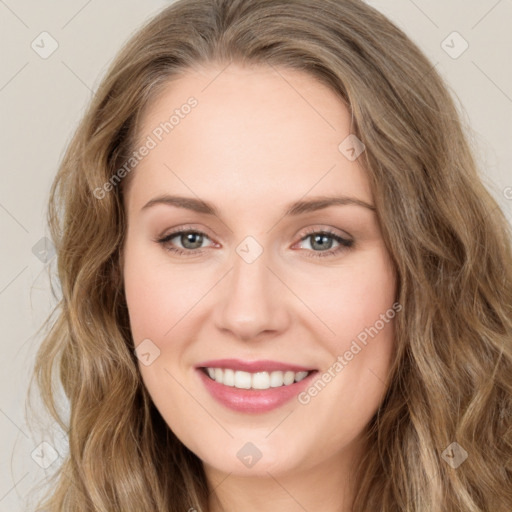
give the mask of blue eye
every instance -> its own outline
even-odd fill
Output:
[[[305,240],[310,240],[309,246],[310,244],[311,249],[320,248],[319,252],[316,250],[308,251],[308,257],[326,257],[336,255],[352,247],[354,243],[353,240],[346,239],[328,230],[323,231],[313,231],[301,239],[301,242]],[[339,245],[332,250],[333,241]]]
[[[207,235],[201,232],[188,229],[179,229],[158,240],[158,242],[164,246],[166,250],[182,255],[186,256],[203,252],[202,247],[201,247],[205,239],[210,239]],[[170,241],[176,238],[178,239],[182,246],[182,248],[174,246]]]

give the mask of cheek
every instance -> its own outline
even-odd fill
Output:
[[[176,271],[156,250],[152,252],[135,244],[131,247],[128,243],[124,266],[124,283],[132,333],[135,344],[146,338],[162,340],[169,334],[177,323],[186,315],[192,304],[198,301],[205,293],[205,285],[203,277],[197,273]]]
[[[329,345],[329,351],[339,353],[348,349],[351,341],[366,329],[378,323],[379,330],[391,330],[381,325],[381,315],[385,315],[395,302],[396,294],[396,276],[391,262],[386,251],[381,247],[377,247],[366,252],[345,266],[341,266],[337,269],[328,269],[328,276],[324,268],[318,279],[314,279],[311,275],[307,276],[308,285],[304,280],[302,289],[310,290],[304,295],[304,300],[325,326],[322,330],[325,334],[322,339]]]
[[[350,264],[339,268],[338,273],[331,272],[331,281],[311,290],[309,298],[312,309],[316,308],[322,320],[331,330],[323,329],[326,334],[317,340],[330,355],[318,377],[322,381],[306,390],[300,401],[319,425],[330,421],[340,427],[331,433],[334,439],[341,444],[358,433],[371,418],[384,397],[395,345],[394,319],[400,309],[395,302],[396,296],[396,276],[392,263],[383,247],[375,247]],[[325,450],[329,449],[330,443],[326,443]]]
[[[317,306],[324,316],[325,323],[334,331],[333,335],[322,336],[322,342],[331,356],[318,376],[318,382],[306,390],[299,400],[319,423],[330,421],[340,426],[332,436],[355,436],[372,417],[384,397],[395,344],[394,319],[402,308],[396,303],[396,276],[391,262],[383,248],[368,253],[349,268],[345,267],[337,280],[333,280],[328,297],[324,297],[322,302],[316,295]]]

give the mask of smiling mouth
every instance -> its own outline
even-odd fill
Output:
[[[199,369],[208,376],[212,380],[225,386],[248,390],[262,390],[290,386],[303,380],[317,370],[293,372],[295,371],[274,371],[270,372],[264,371],[254,373],[226,368],[203,367]]]

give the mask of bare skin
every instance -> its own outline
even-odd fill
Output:
[[[301,511],[349,512],[355,483],[350,475],[365,449],[363,438],[365,428],[384,398],[394,349],[394,325],[391,319],[355,354],[333,378],[332,367],[364,329],[374,325],[395,303],[396,277],[374,209],[357,204],[337,204],[291,216],[285,213],[292,202],[325,196],[354,198],[371,206],[374,200],[360,158],[351,162],[337,147],[350,133],[350,113],[336,95],[313,78],[298,71],[263,67],[215,66],[188,71],[170,84],[145,113],[139,133],[141,142],[192,95],[199,102],[139,163],[125,198],[128,228],[124,251],[123,274],[135,346],[148,338],[161,353],[150,365],[139,364],[144,383],[163,418],[183,443],[203,461],[210,488],[212,512]],[[319,375],[331,368],[331,381],[305,404],[295,398],[274,410],[259,414],[234,411],[213,399],[194,368],[201,361],[222,358],[281,361],[318,369]],[[165,194],[193,198],[213,204],[218,215],[210,215],[174,205],[159,203],[143,209],[150,200]],[[248,468],[236,454],[249,441],[262,453],[257,463]],[[199,249],[190,249],[190,240],[178,234],[164,245],[156,241],[182,227],[199,234]],[[250,264],[235,250],[250,235],[257,242],[248,249],[263,252]],[[320,245],[314,233],[330,232]],[[333,235],[352,242],[351,246],[342,245]],[[188,254],[171,253],[170,248],[180,249]]]

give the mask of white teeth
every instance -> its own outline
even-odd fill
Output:
[[[304,371],[296,373],[295,378],[295,382],[299,382],[305,378],[307,377],[308,373],[307,371]]]
[[[224,385],[241,389],[250,389],[263,390],[292,384],[295,382],[299,382],[308,376],[309,372],[305,371],[298,372],[288,371],[284,372],[280,371],[251,373],[243,371],[235,371],[232,369],[210,368],[206,368],[207,373],[213,380]]]
[[[227,386],[234,387],[235,385],[235,372],[231,369],[225,369],[223,372],[223,378],[221,382],[225,385]]]
[[[252,387],[255,389],[268,389],[270,386],[270,377],[268,373],[269,372],[258,372],[252,375]]]
[[[235,371],[235,387],[243,389],[251,389],[251,374],[247,372],[241,371]],[[217,371],[215,381],[223,383],[222,378],[217,380]]]
[[[275,371],[270,373],[270,387],[279,387],[283,385],[283,372],[281,371]]]
[[[284,374],[283,381],[284,379],[284,385],[289,385],[293,383],[295,378],[295,373],[291,371],[286,371]]]

